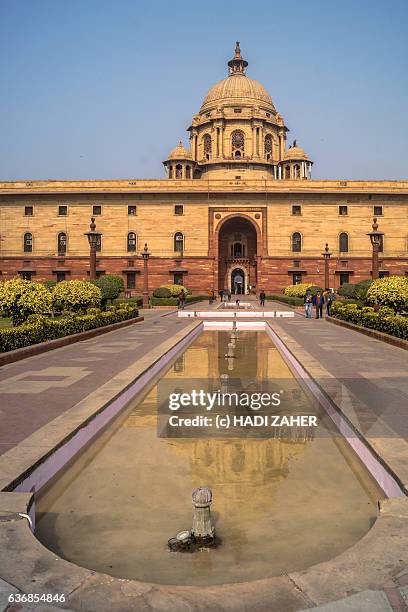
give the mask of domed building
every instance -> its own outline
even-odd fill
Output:
[[[191,147],[187,154],[195,163],[193,178],[218,179],[250,178],[259,179],[310,179],[312,162],[301,148],[294,146],[286,152],[286,135],[288,130],[281,115],[277,112],[271,97],[261,83],[246,76],[248,62],[242,58],[239,42],[237,42],[234,57],[228,63],[228,76],[210,88],[198,113],[194,116],[189,130]],[[168,170],[168,178],[192,178],[186,175],[180,166],[177,177],[174,173],[174,166],[170,162],[176,147],[164,163]],[[287,157],[290,151],[291,157]]]
[[[228,289],[233,293],[279,292],[288,285],[307,282],[324,287],[327,269],[329,286],[336,289],[344,283],[353,283],[373,277],[372,247],[368,236],[375,216],[382,234],[379,255],[379,275],[408,274],[408,188],[408,181],[311,180],[312,160],[296,140],[287,143],[288,128],[263,85],[248,75],[248,63],[242,56],[240,46],[237,42],[234,55],[228,63],[227,75],[210,88],[188,128],[189,141],[179,142],[164,161],[166,179],[89,180],[73,181],[22,180],[0,182],[0,281],[18,275],[28,279],[60,281],[93,277],[86,234],[92,216],[98,233],[96,275],[115,274],[123,277],[127,295],[142,295],[144,284],[143,246],[147,243],[150,254],[148,265],[149,291],[168,283],[184,284],[195,293]],[[323,255],[327,242],[330,254],[326,268]]]

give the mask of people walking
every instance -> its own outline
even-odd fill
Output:
[[[308,289],[304,298],[305,311],[306,317],[310,319],[312,315],[312,294],[310,290]]]
[[[179,304],[179,308],[182,309],[184,309],[186,301],[186,295],[184,291],[184,289],[182,289],[178,295]]]
[[[265,294],[264,290],[262,290],[259,295],[260,305],[262,307],[266,306],[265,305],[266,294]]]
[[[323,312],[324,298],[320,291],[317,291],[316,295],[314,296],[313,297],[313,305],[315,306],[316,314],[316,319],[323,318]]]

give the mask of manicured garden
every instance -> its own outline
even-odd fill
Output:
[[[0,352],[5,352],[101,327],[138,317],[138,307],[127,303],[107,304],[115,301],[123,290],[123,280],[110,274],[102,279],[93,282],[77,280],[61,282],[57,284],[45,284],[16,278],[0,283],[0,309],[5,317],[1,320],[13,324],[7,326],[3,324],[0,329]]]
[[[178,296],[183,289],[186,296],[186,304],[190,304],[199,301],[208,300],[208,294],[192,295],[190,289],[178,284],[166,284],[155,289],[150,301],[152,306],[177,306],[179,302]]]
[[[400,276],[392,276],[372,281],[364,281],[365,285],[360,284],[348,287],[343,290],[356,299],[355,303],[337,301],[332,305],[332,316],[337,319],[353,323],[359,326],[386,333],[408,341],[408,304],[408,278]]]

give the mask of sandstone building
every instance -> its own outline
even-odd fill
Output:
[[[149,262],[149,284],[151,288],[167,282],[183,283],[194,291],[227,288],[239,292],[251,289],[279,290],[289,284],[308,281],[322,285],[324,274],[322,255],[326,241],[332,252],[330,264],[330,286],[337,288],[340,284],[369,278],[371,274],[371,245],[366,233],[370,231],[373,217],[377,217],[384,236],[380,260],[380,274],[408,274],[408,181],[349,181],[311,180],[312,160],[295,142],[288,147],[285,121],[275,108],[270,96],[261,84],[246,75],[247,65],[237,44],[233,59],[228,62],[228,76],[210,89],[189,128],[189,147],[177,145],[164,162],[167,178],[162,180],[22,181],[0,182],[0,280],[17,274],[36,280],[86,278],[89,273],[89,249],[86,237],[90,217],[95,217],[98,231],[102,232],[97,265],[98,273],[122,274],[129,292],[140,293],[143,281],[141,251],[146,242],[151,254]]]

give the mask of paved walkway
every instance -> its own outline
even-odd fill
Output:
[[[140,311],[146,319],[142,322],[35,356],[2,367],[0,373],[0,455],[73,406],[153,348],[187,325],[191,325],[191,320],[179,318],[162,310]]]

